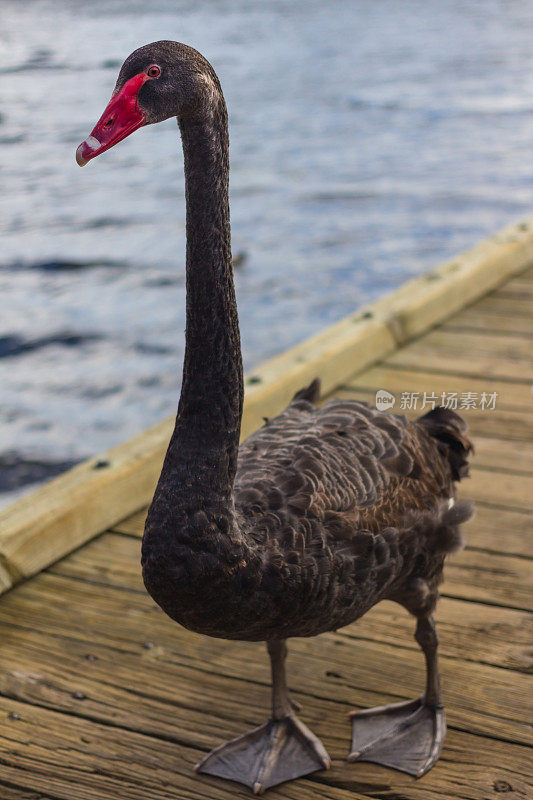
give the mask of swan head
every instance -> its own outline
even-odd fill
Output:
[[[204,113],[213,103],[214,96],[222,93],[216,74],[207,60],[194,49],[180,43],[169,41],[158,41],[139,48],[129,55],[121,67],[112,97],[91,133],[77,148],[76,159],[80,166],[112,147],[142,126],[159,122],[173,116],[183,119],[191,118]]]

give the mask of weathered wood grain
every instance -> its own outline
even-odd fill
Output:
[[[503,335],[514,334],[533,336],[533,322],[531,316],[531,289],[533,285],[533,272],[528,270],[517,278],[511,280],[499,290],[486,297],[479,300],[468,308],[459,312],[443,324],[443,328],[450,329],[476,329],[497,332]],[[506,296],[506,292],[511,293],[512,297]]]
[[[18,626],[32,629],[38,625],[43,632],[56,636],[67,630],[70,637],[83,638],[86,631],[84,609],[87,604],[92,604],[90,620],[92,641],[124,648],[126,642],[137,652],[144,647],[148,630],[148,639],[158,636],[169,636],[164,640],[168,647],[176,635],[176,626],[164,617],[144,592],[126,592],[109,586],[104,593],[88,584],[60,576],[42,574],[38,577],[35,589],[26,585],[24,594],[13,607],[7,596],[5,604],[0,605],[0,620],[7,624],[15,619]],[[529,669],[533,655],[528,648],[531,639],[529,631],[533,621],[527,613],[511,609],[483,605],[473,601],[463,602],[452,598],[442,597],[438,607],[437,620],[449,630],[449,635],[442,643],[443,653],[453,658],[462,658],[525,671]],[[378,641],[390,642],[400,646],[417,648],[412,640],[412,619],[397,606],[387,603],[379,605],[353,627],[354,635]],[[120,625],[112,624],[118,617]],[[98,595],[98,602],[94,600],[95,591]]]
[[[450,556],[445,569],[445,581],[440,589],[443,595],[513,608],[529,610],[533,610],[533,598],[531,590],[533,573],[533,563],[529,560],[506,555],[466,549],[460,553]]]
[[[518,475],[511,473],[488,469],[478,469],[474,467],[471,471],[470,477],[460,484],[460,495],[482,502],[496,505],[501,508],[514,509],[529,511],[533,511],[533,475],[522,474]]]
[[[510,298],[503,296],[501,291],[496,290],[477,301],[471,307],[476,309],[479,308],[496,314],[500,313],[512,316],[519,316],[531,318],[531,299],[526,296],[523,300],[514,296]],[[524,273],[523,272],[521,278],[531,274],[530,270]]]
[[[502,337],[492,333],[476,332],[457,332],[440,328],[429,332],[405,348],[396,351],[384,359],[384,364],[406,368],[438,371],[476,377],[523,382],[531,380],[531,342],[526,338],[514,335]]]
[[[533,447],[526,436],[515,439],[503,439],[482,435],[476,435],[475,431],[472,431],[475,449],[472,459],[475,468],[482,468],[520,473],[533,473]],[[521,427],[515,430],[515,434],[520,433]]]
[[[533,297],[533,289],[531,282],[524,280],[522,281],[517,280],[510,282],[501,288],[496,297],[507,298],[515,298],[522,299],[526,297],[530,298]]]
[[[531,534],[533,523],[531,515],[525,512],[496,508],[490,504],[484,504],[478,501],[475,516],[464,528],[467,548],[522,557],[533,558],[533,538]],[[469,493],[467,489],[465,495]]]
[[[532,285],[533,281],[533,270],[531,267],[521,272],[518,279],[521,281],[524,281]]]
[[[114,587],[107,587],[105,593],[98,587],[64,577],[43,573],[34,582],[24,585],[24,591],[7,596],[0,606],[0,625],[13,625],[31,631],[38,629],[43,636],[62,638],[66,636],[85,642],[89,628],[90,638],[86,643],[88,654],[93,644],[138,654],[153,649],[145,644],[150,641],[155,647],[173,648],[180,629],[162,614],[147,595],[140,592],[126,592]],[[525,672],[530,670],[533,657],[530,646],[533,630],[533,617],[526,612],[443,597],[438,604],[437,619],[441,633],[441,651],[444,656],[484,663]],[[402,609],[394,603],[381,603],[356,623],[342,631],[354,637],[385,643],[418,651],[413,635],[413,619]]]
[[[147,506],[134,514],[122,520],[110,529],[110,532],[122,533],[138,537],[142,537],[147,514]]]
[[[471,307],[452,318],[441,327],[445,330],[460,331],[480,331],[496,333],[500,335],[520,335],[529,338],[533,338],[533,323],[530,316],[514,314],[510,313],[506,315],[502,313],[497,314],[483,311],[475,307]]]
[[[12,787],[0,780],[0,796],[2,800],[56,800],[49,795],[44,795],[40,792],[35,792],[31,790],[19,789]]]
[[[461,406],[462,394],[468,392],[475,393],[477,405],[483,392],[489,394],[497,392],[496,409],[508,411],[512,410],[532,413],[533,409],[533,397],[526,373],[523,382],[499,380],[486,376],[476,377],[466,376],[453,372],[453,363],[449,373],[437,371],[441,369],[441,365],[437,363],[424,370],[378,364],[365,371],[353,375],[342,385],[342,391],[365,392],[374,393],[379,389],[387,389],[396,396],[396,406],[390,411],[395,413],[412,411],[416,416],[431,409],[429,399],[433,393],[440,403],[443,392],[446,396],[451,392],[458,392],[459,405],[456,410],[467,416],[472,415],[472,410]],[[402,406],[402,392],[418,394],[416,409]],[[482,417],[488,417],[493,412],[485,410]],[[423,407],[425,391],[427,404]]]
[[[439,601],[435,615],[440,639],[440,656],[482,663],[527,673],[533,672],[533,652],[531,646],[533,630],[533,617],[531,613],[469,601],[465,602],[454,598],[443,596]],[[419,650],[413,636],[413,620],[403,609],[392,603],[384,602],[376,606],[358,622],[340,631],[338,635],[346,635],[356,639],[362,638],[392,644],[398,647],[412,648],[417,654]]]
[[[156,646],[148,651],[128,652],[93,644],[87,653],[87,641],[47,636],[27,629],[22,633],[4,626],[3,660],[5,664],[0,681],[1,695],[152,735],[163,735],[191,746],[208,748],[213,745],[213,729],[227,737],[263,721],[268,716],[270,671],[264,645],[222,641],[198,636],[176,627],[173,647]],[[361,708],[418,696],[423,686],[423,656],[417,651],[346,635],[326,634],[314,639],[290,642],[289,682],[296,698],[305,705],[304,719],[312,724],[324,716],[329,718],[329,738],[336,740],[337,751],[343,747],[346,723],[336,709],[337,704]],[[449,727],[524,744],[531,738],[528,698],[529,679],[525,674],[504,669],[443,657],[441,667]]]
[[[249,792],[242,787],[202,776],[192,776],[191,768],[201,753],[196,749],[124,730],[118,739],[114,728],[4,699],[0,704],[0,746],[4,750],[3,765],[4,779],[32,790],[49,792],[62,800],[149,800],[225,800],[231,798],[249,798]],[[319,800],[362,800],[367,796],[411,799],[448,800],[500,800],[500,786],[509,786],[509,800],[527,798],[528,756],[526,748],[502,742],[497,743],[453,731],[447,738],[447,755],[450,761],[444,761],[420,782],[372,765],[348,765],[336,760],[331,771],[269,790],[272,800],[298,800],[306,796]],[[324,717],[317,731],[328,747],[327,721]],[[516,766],[515,770],[508,769],[511,762]]]

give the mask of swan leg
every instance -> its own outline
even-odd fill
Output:
[[[431,615],[419,618],[415,636],[424,653],[426,661],[426,690],[424,695],[417,699],[352,713],[352,745],[348,761],[368,761],[390,767],[421,778],[438,760],[444,742],[446,731],[445,714],[441,698],[437,659],[438,640],[435,625]]]
[[[272,716],[267,723],[214,749],[196,767],[197,771],[236,781],[245,784],[257,794],[272,786],[330,766],[330,759],[321,742],[295,715],[296,703],[291,699],[286,683],[285,670],[286,646],[284,641],[267,642],[272,667]]]

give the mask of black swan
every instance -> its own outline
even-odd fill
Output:
[[[299,720],[285,680],[286,638],[331,632],[356,620],[382,599],[395,600],[417,618],[415,637],[426,657],[427,680],[424,694],[417,699],[354,713],[351,760],[374,761],[421,777],[437,760],[446,734],[437,663],[437,635],[432,617],[445,555],[461,546],[460,524],[472,516],[471,504],[455,501],[454,482],[467,474],[470,446],[463,419],[451,410],[436,408],[414,422],[378,411],[364,402],[332,400],[318,409],[319,380],[297,393],[286,410],[239,446],[243,396],[241,352],[232,270],[228,194],[228,138],[226,106],[218,78],[204,56],[180,43],[162,41],[140,47],[123,62],[112,98],[90,136],[78,148],[76,158],[81,166],[142,126],[177,116],[183,144],[186,183],[187,281],[186,344],[181,395],[175,427],[147,519],[142,546],[143,579],[150,595],[171,618],[190,630],[215,637],[266,642],[272,669],[272,716],[263,725],[213,750],[197,766],[198,771],[239,781],[257,791],[329,766],[330,760],[320,740]]]

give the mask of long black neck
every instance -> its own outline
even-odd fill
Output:
[[[186,191],[186,225],[187,241],[186,274],[187,305],[186,316],[186,340],[182,387],[175,429],[170,443],[164,468],[184,477],[192,494],[203,496],[224,495],[229,499],[235,475],[243,401],[242,361],[232,268],[228,190],[229,164],[227,114],[222,92],[218,88],[207,105],[192,119],[179,120],[184,152]]]

